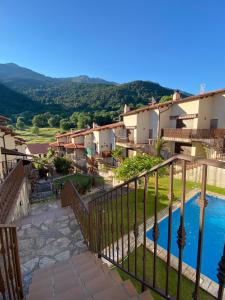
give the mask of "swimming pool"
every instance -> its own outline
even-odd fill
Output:
[[[225,200],[219,198],[211,195],[207,195],[208,204],[205,210],[205,221],[203,245],[201,274],[202,273],[214,281],[218,283],[217,274],[218,262],[220,261],[223,251],[225,236]],[[199,211],[200,209],[197,203],[200,194],[197,194],[185,204],[185,218],[186,244],[183,253],[183,261],[192,267],[196,269],[197,257],[198,236],[199,216]],[[172,213],[172,238],[171,253],[177,257],[178,257],[177,232],[180,222],[180,209],[178,209]],[[160,235],[157,243],[166,250],[167,248],[168,220],[168,216],[159,223],[159,229]],[[153,241],[151,228],[147,233],[147,237]]]

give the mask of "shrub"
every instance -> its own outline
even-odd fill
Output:
[[[64,157],[56,157],[53,162],[56,170],[57,172],[57,173],[61,174],[66,175],[68,174],[71,167],[72,163],[71,161]]]
[[[117,179],[122,180],[127,180],[133,177],[138,175],[143,172],[149,170],[154,166],[162,162],[162,160],[160,157],[156,157],[145,154],[138,154],[137,156],[126,158],[121,164],[115,171],[115,175]],[[161,169],[160,174],[161,175],[165,173],[165,169]]]

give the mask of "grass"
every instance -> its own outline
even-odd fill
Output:
[[[99,186],[97,185],[102,185],[104,184],[104,180],[103,177],[97,176],[93,176],[81,174],[77,173],[77,174],[68,175],[55,179],[53,184],[56,189],[61,187],[61,185],[68,181],[72,181],[78,189],[78,190],[81,189],[84,191],[88,190],[89,189],[94,185]]]
[[[165,291],[166,273],[166,263],[159,258],[157,258],[156,285]],[[193,299],[192,294],[194,290],[194,283],[188,279],[182,276],[181,300]],[[153,278],[153,274],[152,270],[153,266],[153,254],[147,250],[146,261],[147,265],[146,272],[146,282],[152,283]],[[169,283],[169,292],[171,296],[176,296],[177,281],[177,271],[171,268]],[[142,256],[143,252],[143,246],[140,246],[137,250],[137,274],[139,278],[142,278],[143,264]],[[131,279],[138,292],[141,293],[141,284],[137,281],[118,268],[118,271],[123,280]],[[216,298],[211,296],[202,290],[200,290],[200,300],[211,300]],[[135,257],[134,253],[130,253],[130,270],[134,272]],[[155,300],[159,300],[164,299],[155,292],[151,291],[152,295]],[[125,268],[127,268],[127,259],[124,264]]]
[[[27,141],[28,144],[33,143],[48,143],[54,141],[55,141],[55,136],[58,131],[59,133],[59,128],[39,128],[39,134],[37,135],[33,134],[32,131],[32,127],[26,127],[25,130],[16,130],[16,134],[23,138]]]

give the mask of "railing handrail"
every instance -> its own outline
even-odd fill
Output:
[[[144,177],[145,176],[147,176],[163,167],[164,167],[178,160],[184,160],[188,162],[195,162],[197,163],[220,168],[225,169],[225,162],[213,160],[214,159],[205,159],[195,156],[185,155],[181,154],[177,154],[157,165],[153,167],[149,170],[143,172],[138,175],[131,178],[109,190],[104,193],[103,196],[109,194],[114,191],[136,180],[138,180]],[[93,202],[96,201],[99,197],[97,197],[93,199],[89,202]]]

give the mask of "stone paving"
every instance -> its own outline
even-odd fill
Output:
[[[24,280],[24,284],[25,292],[27,292],[29,284],[31,280],[33,272],[38,269],[42,268],[61,261],[68,260],[73,255],[78,254],[86,250],[86,246],[84,242],[83,237],[78,224],[71,209],[69,208],[61,208],[59,201],[51,202],[31,204],[30,215],[15,223],[18,227],[18,237],[22,272]]]

